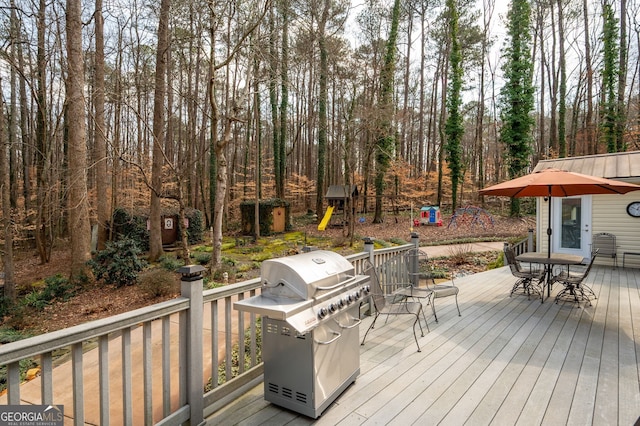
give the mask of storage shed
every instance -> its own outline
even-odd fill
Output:
[[[274,198],[259,201],[259,213],[260,235],[266,235],[283,232],[290,229],[290,204],[286,201],[281,199]],[[255,201],[245,201],[240,204],[242,220],[242,232],[246,235],[255,235]]]

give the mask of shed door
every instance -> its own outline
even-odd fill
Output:
[[[285,207],[273,207],[273,227],[272,232],[284,232],[285,228]]]
[[[552,249],[556,252],[580,255],[590,260],[591,232],[591,206],[592,198],[589,194],[584,196],[560,198],[553,198],[553,213],[552,226],[554,231],[553,236]]]

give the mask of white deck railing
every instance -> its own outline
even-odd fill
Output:
[[[258,278],[202,292],[202,266],[182,267],[181,296],[175,299],[107,318],[7,344],[0,347],[0,367],[6,366],[7,393],[0,398],[0,404],[38,404],[65,405],[65,416],[73,418],[75,424],[94,423],[107,424],[200,424],[206,416],[223,406],[245,387],[261,381],[262,365],[259,359],[259,323],[256,315],[232,310],[233,301],[258,294],[261,282]],[[362,272],[365,258],[377,265],[419,244],[416,236],[409,245],[373,250],[373,243],[365,244],[365,252],[346,257],[354,264],[357,273]],[[21,364],[29,360],[36,362],[40,369],[39,377],[25,383]],[[249,364],[234,362],[234,348],[237,344],[237,353],[248,353]],[[71,354],[70,361],[60,365],[55,355],[62,350]],[[220,365],[224,365],[224,379],[219,372]],[[208,382],[210,390],[203,392]]]

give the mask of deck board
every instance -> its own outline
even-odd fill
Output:
[[[438,323],[434,322],[430,306],[424,306],[431,330],[418,340],[423,351],[418,353],[413,337],[410,316],[391,317],[386,324],[381,317],[361,348],[361,375],[317,420],[311,419],[263,401],[261,384],[208,419],[208,424],[275,425],[389,425],[428,424],[458,425],[619,424],[633,424],[640,415],[640,270],[594,266],[587,281],[598,296],[591,307],[568,301],[556,304],[552,297],[541,304],[539,300],[521,295],[508,296],[513,280],[508,270],[503,268],[457,279],[462,316],[458,316],[453,297],[437,300]],[[362,338],[372,318],[364,318],[360,330]]]

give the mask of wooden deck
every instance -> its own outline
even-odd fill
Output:
[[[317,424],[324,425],[416,424],[523,425],[633,425],[640,417],[640,269],[594,267],[587,281],[598,296],[591,307],[581,303],[528,300],[526,296],[508,294],[514,279],[506,268],[457,279],[456,283],[460,288],[459,300],[462,316],[458,317],[452,297],[436,301],[439,321],[437,325],[429,315],[430,332],[419,340],[423,352],[417,352],[408,318],[397,317],[371,331],[361,351],[361,375],[316,421],[264,401],[262,383],[208,419],[208,424],[277,425]],[[364,334],[372,319],[366,317],[360,327],[360,335]]]

